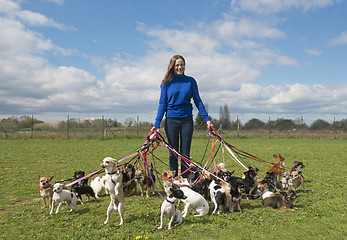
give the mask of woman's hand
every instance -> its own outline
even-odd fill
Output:
[[[210,129],[213,125],[211,121],[209,119],[206,123],[208,131],[209,129],[210,131]]]
[[[160,128],[154,127],[152,127],[151,131],[153,131],[160,132]]]

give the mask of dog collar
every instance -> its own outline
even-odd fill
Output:
[[[187,185],[181,185],[181,187],[188,187],[189,189],[189,186]]]
[[[174,204],[175,203],[171,201],[166,198],[166,201],[170,203],[170,204]]]
[[[56,194],[57,192],[58,194],[62,192],[63,190],[63,189],[58,192],[56,190]]]
[[[48,185],[44,187],[39,186],[39,190],[49,190],[51,186],[51,184]]]
[[[115,170],[114,172],[108,173],[108,175],[113,175],[117,173]]]

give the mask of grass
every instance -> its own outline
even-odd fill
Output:
[[[242,199],[243,212],[219,215],[209,215],[202,218],[195,218],[190,215],[185,219],[182,225],[169,230],[157,230],[160,223],[160,206],[162,199],[157,195],[148,198],[133,195],[125,199],[125,207],[124,226],[119,226],[119,215],[114,211],[108,225],[103,225],[109,200],[108,196],[103,197],[97,202],[91,201],[78,206],[78,212],[69,213],[65,204],[57,215],[50,217],[48,208],[41,209],[42,203],[40,199],[38,187],[38,175],[51,176],[56,180],[71,178],[75,170],[83,170],[87,173],[93,172],[99,169],[99,165],[104,157],[109,156],[120,159],[133,153],[145,142],[142,138],[109,140],[93,139],[32,139],[0,140],[0,165],[2,172],[0,176],[1,193],[0,202],[0,239],[146,239],[216,239],[346,239],[347,234],[346,229],[346,153],[347,139],[322,138],[318,139],[304,138],[300,139],[288,138],[267,139],[263,138],[225,139],[229,143],[271,163],[273,153],[279,153],[286,157],[287,166],[292,166],[293,159],[305,162],[304,175],[307,192],[303,192],[300,186],[294,204],[298,209],[294,212],[266,209],[262,207],[260,200],[254,200],[249,203]],[[191,155],[196,163],[202,161],[204,151],[208,142],[207,138],[194,138]],[[154,153],[160,160],[155,161],[157,169],[161,171],[167,169],[167,150],[160,146]],[[243,169],[229,158],[226,153],[225,160],[229,169],[236,170],[234,175],[240,175]],[[251,164],[258,166],[260,178],[265,174],[267,167],[260,163],[249,160]],[[217,154],[217,163],[222,161],[222,151]],[[169,221],[165,221],[165,228]]]

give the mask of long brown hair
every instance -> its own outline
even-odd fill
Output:
[[[176,60],[178,59],[182,59],[185,65],[185,59],[180,55],[174,55],[170,60],[168,67],[168,69],[163,80],[162,79],[161,85],[162,87],[162,85],[167,83],[171,81],[173,77],[174,73],[174,69]]]

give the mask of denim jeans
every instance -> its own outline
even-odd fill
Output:
[[[184,156],[190,157],[190,151],[193,133],[193,117],[186,117],[184,118],[166,118],[165,123],[165,130],[168,142],[175,150],[180,152]],[[171,171],[174,170],[176,171],[175,175],[178,176],[178,159],[176,155],[170,151],[169,154],[169,166]],[[181,160],[181,174],[189,167],[187,163],[183,160]],[[182,177],[188,177],[189,171],[182,175]]]

